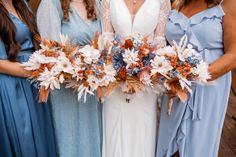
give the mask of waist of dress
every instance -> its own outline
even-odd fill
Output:
[[[30,54],[31,55],[32,54],[34,50],[32,49],[24,49],[26,50],[21,50],[18,55],[19,56],[25,55],[28,54],[26,55]]]
[[[222,49],[202,49],[204,50],[200,51],[200,53],[204,60],[205,61],[208,63],[212,63],[213,62],[219,58],[224,54],[224,50]]]
[[[20,51],[20,52],[17,57],[17,61],[21,63],[23,62],[27,62],[29,60],[30,56],[33,52],[33,50],[31,49],[26,49],[28,50],[24,50]]]
[[[219,57],[223,55],[224,53],[224,49],[222,48],[206,48],[199,51],[200,54],[211,54],[211,56],[214,56]]]

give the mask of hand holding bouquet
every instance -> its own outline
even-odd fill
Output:
[[[113,85],[112,87],[116,87],[121,84],[122,88],[122,91],[128,95],[126,99],[128,103],[130,101],[130,97],[136,93],[141,90],[145,91],[150,90],[158,92],[157,84],[159,84],[159,80],[160,74],[155,75],[151,75],[151,60],[154,59],[155,55],[156,48],[149,43],[146,38],[140,39],[142,38],[128,38],[122,42],[118,36],[111,43],[109,47],[105,51],[109,57],[106,58],[111,58],[113,67],[116,71],[116,86]],[[111,92],[115,88],[110,88],[108,87],[109,91]]]
[[[152,44],[148,42],[146,38],[128,38],[122,42],[118,36],[103,48],[99,34],[96,34],[94,39],[90,44],[83,47],[76,46],[72,46],[66,37],[61,36],[62,43],[58,43],[53,41],[44,40],[41,45],[41,49],[37,51],[33,54],[28,62],[24,63],[25,69],[32,71],[31,77],[34,81],[38,81],[40,85],[40,101],[46,101],[50,90],[60,89],[60,84],[66,84],[66,87],[75,89],[78,93],[78,100],[84,96],[84,102],[88,94],[94,95],[96,91],[99,98],[103,99],[111,93],[116,87],[122,86],[122,92],[127,93],[126,101],[129,102],[132,95],[140,91],[150,91],[161,94],[166,90],[176,94],[184,103],[188,98],[187,92],[192,92],[192,82],[202,83],[206,83],[210,77],[208,73],[208,65],[203,60],[198,52],[194,49],[192,45],[187,44],[187,36],[184,36],[178,45],[175,41],[173,46],[168,46],[157,50]],[[171,111],[172,99],[169,99],[168,108],[168,115]]]
[[[56,89],[60,89],[60,84],[64,84],[66,80],[71,79],[74,74],[73,59],[73,57],[77,49],[77,47],[73,47],[69,42],[68,38],[65,36],[60,36],[60,38],[62,42],[61,43],[53,41],[47,40],[42,40],[40,47],[42,48],[32,54],[28,62],[23,63],[23,67],[24,66],[26,70],[32,71],[30,78],[33,81],[39,82],[40,89],[39,92],[39,102],[43,102],[47,101],[48,97],[49,91]]]
[[[168,46],[163,48],[156,51],[156,56],[151,62],[152,69],[151,71],[153,76],[158,73],[164,76],[164,85],[166,89],[174,93],[179,97],[181,101],[185,102],[188,98],[187,92],[192,93],[192,88],[191,86],[192,82],[202,83],[205,84],[210,77],[208,70],[208,64],[205,62],[203,60],[199,53],[194,49],[192,45],[187,44],[187,36],[183,36],[178,45],[175,41],[173,46]],[[171,112],[172,100],[169,100],[168,107],[168,114]]]

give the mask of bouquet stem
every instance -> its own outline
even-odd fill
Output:
[[[39,101],[40,103],[45,102],[47,102],[49,94],[49,90],[45,89],[46,88],[42,86],[41,88],[40,86],[39,93]]]

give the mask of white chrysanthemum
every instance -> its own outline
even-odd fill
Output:
[[[95,49],[91,46],[89,45],[87,45],[85,46],[78,51],[82,53],[81,54],[84,58],[85,63],[89,64],[97,62],[100,56],[100,51],[96,49]]]
[[[71,74],[73,75],[74,73],[74,69],[71,62],[70,61],[65,55],[60,55],[57,60],[57,61],[56,65],[57,71],[61,71],[66,73]]]
[[[198,81],[201,83],[205,83],[203,84],[207,83],[207,79],[208,81],[211,77],[208,70],[208,64],[206,62],[202,61],[197,65],[197,67],[192,69],[193,74],[198,75]]]
[[[110,83],[116,81],[115,75],[116,77],[116,71],[112,65],[111,65],[106,66],[105,64],[103,72],[105,73],[105,75],[100,81],[100,86],[108,86],[109,84]]]
[[[169,56],[175,56],[176,54],[176,52],[173,47],[169,46],[165,46],[167,47],[161,48],[155,51],[156,54],[162,56],[166,55]]]
[[[38,50],[40,51],[37,51],[33,53],[28,61],[22,64],[25,68],[27,70],[35,70],[39,68],[41,64],[54,63],[58,60],[57,59],[53,57],[47,57],[44,55],[42,55],[42,52],[45,52],[42,50]]]
[[[152,68],[151,71],[151,75],[156,75],[154,74],[159,73],[165,76],[166,76],[166,75],[169,71],[173,69],[173,68],[170,64],[168,60],[165,60],[167,59],[163,56],[155,56],[155,57],[152,61],[151,59],[151,64]]]
[[[53,70],[49,71],[46,67],[44,71],[44,72],[40,74],[40,75],[37,80],[40,81],[40,86],[44,86],[47,90],[49,88],[53,90],[56,89],[60,89],[60,81],[57,76],[59,73]]]
[[[126,68],[129,68],[132,64],[136,65],[139,60],[138,55],[138,53],[134,51],[134,49],[131,50],[127,49],[126,49],[123,55],[123,59],[126,64],[127,64]]]

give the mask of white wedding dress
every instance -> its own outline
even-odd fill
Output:
[[[156,110],[157,112],[157,96],[155,93],[141,92],[131,98],[130,104],[126,102],[126,95],[123,93],[121,88],[117,88],[104,102],[103,123],[104,127],[103,132],[103,157],[155,157],[157,118]],[[170,7],[170,0],[146,0],[139,9],[136,15],[132,16],[124,0],[103,0],[101,8],[103,33],[104,38],[111,40],[114,36],[116,34],[124,38],[131,36],[139,36],[148,37],[149,41],[154,42],[157,47],[165,46],[166,42],[164,35],[165,27]]]

